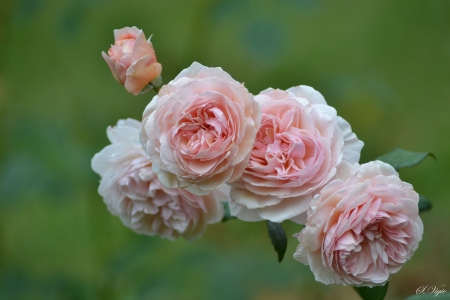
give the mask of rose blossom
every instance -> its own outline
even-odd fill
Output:
[[[363,286],[370,286],[383,285],[389,278],[390,274],[396,273],[405,262],[409,260],[417,248],[423,232],[423,225],[418,213],[418,195],[410,184],[401,181],[393,167],[380,161],[374,161],[360,166],[356,164],[340,174],[341,179],[334,180],[321,190],[320,194],[316,195],[311,203],[306,226],[300,233],[295,235],[300,243],[294,255],[295,259],[310,266],[316,280],[326,284],[337,284]]]
[[[223,216],[223,205],[219,202],[225,200],[229,191],[226,187],[222,187],[205,196],[197,196],[183,189],[173,189],[164,187],[152,171],[152,163],[146,155],[139,141],[139,131],[142,123],[132,119],[118,121],[117,126],[108,128],[107,135],[112,144],[107,146],[92,159],[92,169],[102,177],[99,189],[99,194],[104,197],[104,201],[112,214],[119,216],[124,225],[141,234],[156,235],[173,240],[180,236],[190,240],[200,237],[205,230],[207,224],[219,222]]]
[[[162,184],[168,187],[183,187],[195,194],[202,195],[207,194],[222,184],[236,180],[242,173],[248,163],[249,155],[254,143],[255,135],[260,124],[260,113],[259,106],[245,87],[220,68],[209,68],[195,62],[190,67],[184,70],[172,81],[167,85],[162,87],[158,95],[154,97],[144,112],[141,139],[142,144],[153,163],[153,170],[158,176]]]
[[[296,86],[285,91],[270,88],[260,93],[255,99],[261,106],[262,114],[261,126],[256,136],[256,142],[251,154],[249,163],[242,177],[232,184],[230,207],[232,214],[245,221],[257,221],[265,219],[275,222],[281,222],[287,219],[304,224],[306,220],[306,212],[314,194],[318,193],[323,186],[334,177],[341,162],[358,162],[363,144],[351,130],[350,125],[343,119],[337,115],[336,110],[328,105],[322,95],[311,87],[305,86]]]
[[[107,63],[115,79],[125,86],[126,90],[134,95],[138,95],[141,91],[145,92],[151,89],[149,82],[156,81],[162,70],[161,64],[157,62],[156,56],[150,38],[146,40],[143,31],[135,27],[126,27],[118,30],[114,30],[115,42],[108,51],[108,56],[105,52],[101,52],[103,57]]]

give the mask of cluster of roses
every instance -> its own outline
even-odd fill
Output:
[[[308,86],[296,86],[285,91],[268,88],[254,97],[245,87],[220,68],[209,68],[195,62],[160,90],[143,112],[142,123],[133,119],[120,120],[116,126],[106,129],[110,144],[92,158],[92,167],[102,178],[99,191],[111,213],[120,217],[124,225],[138,233],[175,239],[181,236],[189,240],[200,237],[208,224],[219,222],[224,214],[223,202],[227,202],[232,215],[244,221],[268,220],[279,223],[288,220],[305,225],[304,229],[295,236],[300,243],[294,255],[295,259],[310,266],[317,280],[324,283],[363,286],[382,285],[411,257],[422,237],[423,227],[418,211],[418,195],[409,184],[401,181],[396,171],[388,164],[378,161],[358,165],[363,144],[352,131],[350,126],[325,100],[319,92]],[[115,43],[104,57],[114,76],[129,92],[136,94],[156,86],[160,78],[161,66],[157,61],[151,42],[145,39],[143,32],[134,27],[115,31]]]

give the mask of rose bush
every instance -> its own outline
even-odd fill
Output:
[[[225,185],[206,196],[197,196],[183,189],[173,189],[164,187],[152,171],[152,163],[146,155],[139,141],[139,131],[141,127],[141,123],[133,119],[119,120],[116,127],[109,127],[107,131],[108,137],[112,144],[107,146],[92,158],[92,169],[102,177],[99,189],[99,194],[104,197],[104,201],[111,213],[120,217],[124,225],[141,234],[156,235],[173,240],[180,236],[190,240],[200,237],[208,224],[219,222],[223,216],[223,206],[221,202],[227,199],[229,191]]]
[[[335,109],[327,105],[323,96],[311,87],[305,86],[296,86],[285,91],[276,89],[267,89],[254,98],[261,105],[262,113],[262,119],[261,126],[256,136],[256,142],[250,156],[250,161],[242,176],[232,184],[230,207],[232,214],[245,221],[257,221],[265,219],[275,222],[281,222],[288,219],[304,224],[306,220],[306,212],[313,197],[327,183],[333,178],[342,162],[358,162],[363,144],[351,130],[350,126],[345,120],[338,116]]]
[[[152,87],[148,84],[159,77],[163,67],[158,62],[150,39],[146,40],[143,31],[135,27],[126,27],[118,30],[114,30],[115,44],[110,47],[108,54],[102,52],[103,57],[107,63],[115,79],[120,83],[124,85],[127,91],[135,95],[147,91]]]
[[[418,213],[418,203],[419,197],[410,184],[401,181],[395,169],[389,165],[380,161],[374,161],[360,166],[356,164],[339,173],[339,179],[334,180],[321,190],[320,194],[316,195],[311,203],[306,226],[300,233],[295,235],[300,243],[294,255],[295,259],[309,266],[314,274],[317,281],[327,284],[337,284],[361,286],[373,286],[385,284],[390,275],[399,271],[403,264],[410,259],[422,238],[423,225]]]
[[[260,122],[260,113],[259,106],[245,87],[220,68],[209,68],[195,62],[190,67],[184,70],[173,80],[162,88],[144,111],[141,138],[142,145],[153,162],[153,169],[164,186],[175,188],[181,187],[199,195],[207,194],[224,183],[236,180],[247,166],[250,154]]]

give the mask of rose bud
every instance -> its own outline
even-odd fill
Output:
[[[120,83],[124,85],[127,91],[135,95],[149,91],[152,87],[149,83],[153,82],[153,86],[159,86],[161,81],[160,76],[162,69],[161,64],[157,60],[150,38],[146,40],[143,31],[135,27],[126,27],[122,29],[114,30],[115,42],[108,51],[108,54],[102,52],[103,57],[107,63],[115,79]]]

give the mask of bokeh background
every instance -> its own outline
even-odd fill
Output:
[[[181,239],[174,242],[135,234],[123,226],[118,218],[110,215],[97,192],[99,178],[90,168],[91,157],[107,145],[106,128],[125,118],[139,118],[154,92],[134,97],[115,81],[100,54],[113,42],[113,29],[135,25],[150,34],[159,60],[163,66],[163,78],[168,81],[194,61],[210,66],[221,66],[255,94],[268,87],[285,89],[295,85],[304,84],[316,87],[353,127],[353,131],[365,142],[361,162],[369,161],[397,147],[415,151],[432,151],[438,161],[428,158],[422,165],[400,171],[402,179],[412,183],[418,191],[431,199],[435,207],[422,215],[425,228],[424,238],[414,257],[392,279],[387,299],[403,299],[424,285],[446,285],[450,291],[450,180],[450,0],[353,1],[297,0],[168,0],[152,1],[130,0],[0,0],[0,299],[348,299],[359,299],[350,287],[323,285],[315,282],[309,268],[291,258],[297,243],[290,237],[285,261],[279,264],[268,238],[264,222],[246,223],[235,220],[210,226],[202,239],[190,243]],[[288,235],[300,231],[300,226],[286,221],[284,226]]]

